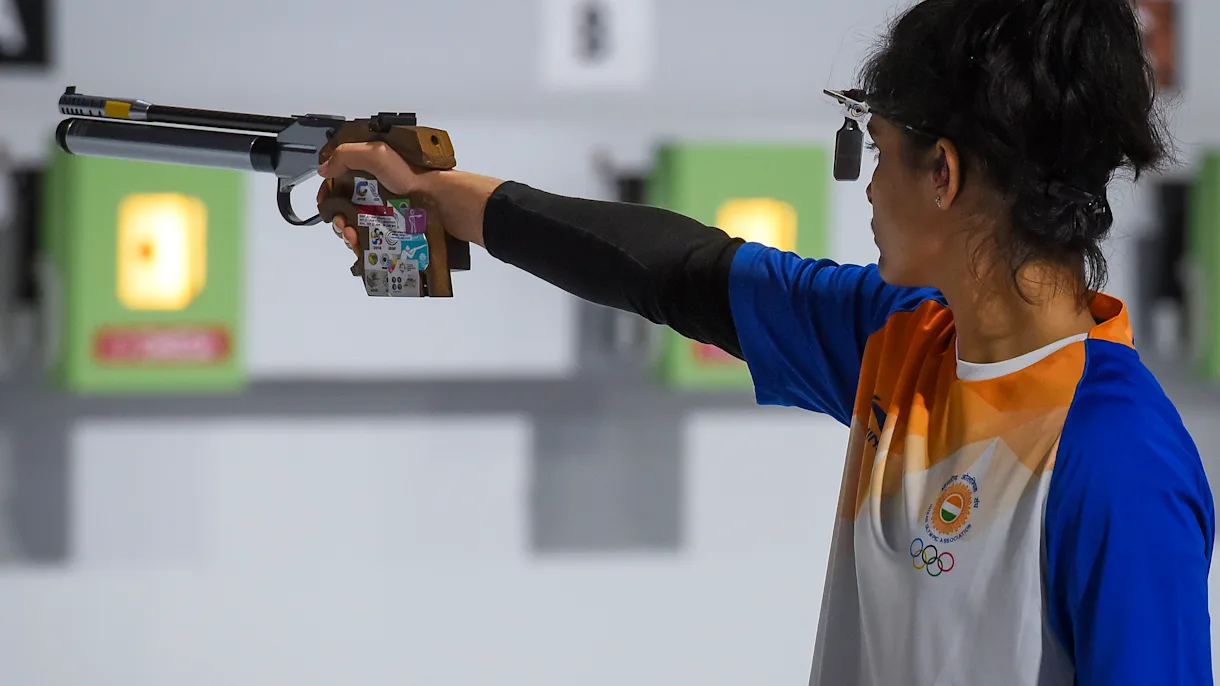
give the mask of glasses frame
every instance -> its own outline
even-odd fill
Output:
[[[859,179],[862,158],[865,121],[874,114],[880,114],[867,102],[865,94],[857,90],[840,91],[826,89],[822,91],[840,104],[845,121],[837,133],[834,157],[834,178],[839,181],[855,181]],[[897,122],[893,123],[921,136],[936,139],[941,137],[924,129]]]

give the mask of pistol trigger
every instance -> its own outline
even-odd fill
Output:
[[[296,214],[292,206],[292,191],[296,185],[290,180],[280,178],[277,191],[277,204],[280,211],[281,215],[286,221],[295,226],[308,226],[315,225],[321,222],[320,214],[316,214],[310,218],[302,221]]]

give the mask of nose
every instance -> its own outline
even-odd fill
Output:
[[[866,195],[870,206],[873,202],[872,191],[872,183],[869,183],[866,188]]]

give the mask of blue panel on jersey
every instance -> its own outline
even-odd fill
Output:
[[[899,288],[883,283],[876,266],[839,265],[832,261],[810,259],[755,243],[747,243],[737,250],[730,279],[730,303],[743,354],[754,381],[758,404],[795,406],[828,414],[846,425],[850,422],[865,344],[894,312],[914,309],[927,298],[944,302],[936,290]]]
[[[1055,632],[1075,664],[1078,683],[1084,686],[1107,684],[1156,684],[1165,686],[1212,683],[1210,624],[1207,581],[1213,547],[1214,511],[1212,496],[1197,449],[1168,398],[1132,348],[1092,338],[1086,342],[1086,368],[1067,417],[1050,484],[1045,516],[1050,621]]]

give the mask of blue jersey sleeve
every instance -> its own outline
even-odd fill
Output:
[[[850,422],[865,344],[894,311],[913,309],[929,298],[941,299],[939,293],[930,289],[909,289],[890,286],[881,279],[876,266],[839,265],[831,260],[806,258],[755,243],[746,243],[737,251],[730,276],[730,304],[744,358],[750,370],[759,404],[794,406],[827,414],[845,424]]]
[[[1078,685],[1153,684],[1168,686],[1212,683],[1208,577],[1214,538],[1214,503],[1198,453],[1177,412],[1132,349],[1108,341],[1088,340],[1084,375],[1066,420],[1050,484],[1045,513],[1046,575],[1051,626],[1075,664]]]

